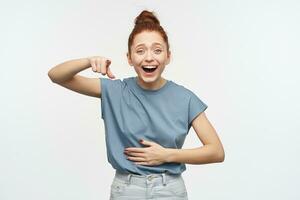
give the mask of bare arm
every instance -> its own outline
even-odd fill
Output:
[[[111,78],[116,78],[111,72],[109,66],[111,62],[110,60],[99,56],[84,58],[70,60],[62,63],[50,69],[48,73],[49,78],[55,83],[60,85],[73,91],[86,95],[101,98],[101,84],[99,78],[90,78],[78,75],[79,72],[91,67],[94,72],[101,73],[103,75],[107,74]]]
[[[50,69],[50,70],[48,73],[49,78],[55,83],[62,83],[69,80],[74,77],[74,75],[81,71],[82,71],[90,67],[90,63],[88,59],[89,58],[80,58],[82,59],[77,59],[66,61]]]
[[[192,123],[193,128],[197,134],[198,137],[204,145],[200,147],[191,149],[176,149],[168,148],[167,151],[166,162],[175,162],[193,164],[202,164],[219,162],[223,162],[225,158],[224,150],[221,142],[215,130],[207,118],[204,112],[203,112],[194,119]]]

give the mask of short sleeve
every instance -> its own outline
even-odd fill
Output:
[[[122,89],[122,86],[123,82],[119,79],[115,79],[113,80],[108,78],[100,77],[101,95],[101,111],[100,109],[101,114],[101,118],[104,119],[106,110],[108,110],[114,107],[118,106],[118,105],[120,101],[120,97]]]
[[[192,92],[191,93],[191,94],[189,102],[188,120],[189,128],[191,127],[191,122],[192,124],[193,119],[195,119],[198,115],[206,110],[208,106],[196,95]]]

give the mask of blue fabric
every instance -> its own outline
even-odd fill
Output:
[[[108,161],[114,169],[121,171],[144,175],[155,173],[161,173],[180,174],[187,169],[184,163],[165,163],[153,166],[137,165],[132,161],[127,159],[123,152],[126,147],[146,147],[138,142],[142,139],[155,142],[166,148],[175,148],[180,149],[182,146],[191,126],[191,122],[197,115],[206,110],[207,106],[198,96],[188,89],[169,80],[160,89],[154,90],[147,90],[138,85],[137,81],[137,77],[129,77],[122,80],[118,79],[112,79],[101,77],[101,117],[104,121],[105,131],[105,136]]]

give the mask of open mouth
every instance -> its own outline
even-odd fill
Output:
[[[155,71],[157,68],[157,66],[142,66],[143,70],[147,73],[151,73]]]

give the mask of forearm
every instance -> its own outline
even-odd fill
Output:
[[[224,154],[223,150],[220,154],[220,149],[218,152],[218,149],[213,145],[205,145],[203,146],[198,148],[188,149],[175,149],[169,148],[167,149],[166,162],[174,162],[192,164],[205,164],[210,163],[223,162],[224,160]]]
[[[71,79],[75,75],[79,72],[86,69],[90,67],[90,64],[88,59],[86,58],[82,58],[78,59],[75,59],[64,62],[52,68],[48,73],[49,78],[54,82],[63,82]]]

